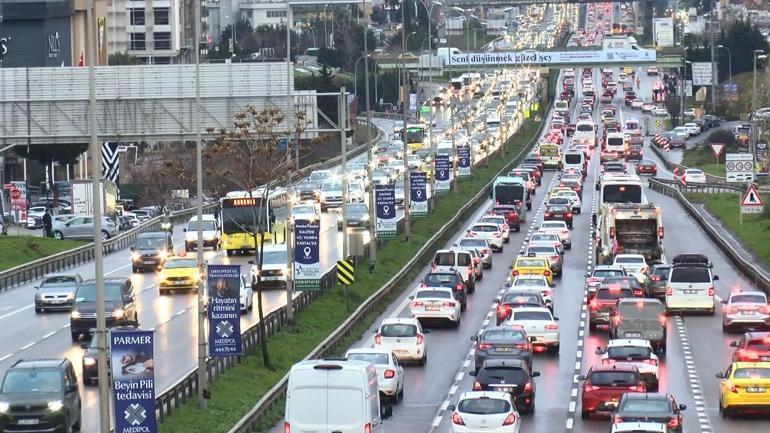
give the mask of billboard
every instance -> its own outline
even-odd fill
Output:
[[[435,179],[436,192],[438,195],[445,194],[451,189],[451,182],[452,168],[450,155],[446,154],[440,154],[436,156],[434,161],[435,167],[434,173]]]
[[[470,147],[463,146],[461,147],[457,147],[457,169],[459,178],[468,178],[472,176],[471,169],[471,154]]]
[[[294,282],[296,290],[320,290],[320,275],[321,277],[319,245],[320,226],[309,221],[297,220],[294,225],[295,258],[294,263]]]
[[[559,52],[561,51],[537,51],[533,50],[523,51],[475,53],[455,53],[449,54],[447,63],[453,66],[480,65],[493,65],[520,66],[524,65],[541,66],[568,64],[582,65],[589,64],[604,64],[611,63],[624,64],[630,62],[656,62],[656,54],[655,50],[637,49],[611,49],[607,50],[592,50]]]
[[[112,381],[115,433],[127,433],[142,432],[153,433],[158,432],[155,407],[154,364],[154,336],[153,331],[115,329],[109,332],[110,362]]]
[[[240,324],[240,265],[207,265],[207,289],[208,303],[207,310],[209,331],[208,336],[208,349],[210,357],[219,357],[243,354],[241,341]]]
[[[414,217],[427,217],[429,212],[427,197],[427,176],[425,172],[409,172],[410,180],[410,205],[411,215]]]
[[[653,18],[653,27],[654,43],[660,47],[674,47],[674,27],[673,18],[669,17],[664,17],[662,18]]]
[[[391,184],[387,185],[375,185],[375,192],[376,216],[376,236],[380,239],[395,239],[397,232],[396,210],[395,199],[395,186]]]

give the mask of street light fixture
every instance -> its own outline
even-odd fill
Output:
[[[365,55],[360,56],[356,61],[354,65],[354,95],[357,95],[357,76],[358,78],[357,72],[357,68],[359,61],[371,56],[369,54],[365,54]],[[366,76],[366,72],[365,75],[365,79],[367,79]],[[368,74],[368,71],[364,71],[367,72]],[[367,97],[368,99],[368,94]]]

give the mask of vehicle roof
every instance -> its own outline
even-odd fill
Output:
[[[204,221],[215,221],[216,219],[215,215],[211,214],[203,214],[201,219]],[[198,219],[198,217],[196,216],[192,216],[189,221],[191,222],[199,220]]]
[[[57,273],[53,273],[45,274],[43,278],[44,279],[52,277],[66,276],[69,277],[79,277],[80,275],[79,273],[75,272],[55,272]]]
[[[451,288],[443,286],[425,286],[427,287],[418,286],[415,290],[415,292],[428,291],[446,291],[452,293],[453,291]]]
[[[546,307],[536,307],[532,306],[534,307],[524,307],[515,309],[515,312],[546,312],[551,313],[550,309]]]
[[[384,318],[379,326],[390,324],[405,324],[418,325],[419,321],[414,318],[398,317],[393,317],[389,318]]]
[[[164,238],[168,236],[166,232],[145,232],[137,235],[137,238],[156,238],[160,237]]]
[[[630,303],[641,304],[639,303],[648,304],[657,304],[661,306],[663,305],[661,301],[657,299],[649,298],[620,298],[619,300],[618,298],[618,303]]]
[[[645,339],[630,338],[628,339],[613,339],[608,341],[607,347],[637,347],[641,346],[648,347],[652,347],[649,341]]]
[[[483,398],[496,399],[501,399],[506,401],[511,402],[511,398],[509,393],[505,392],[495,391],[469,391],[461,394],[458,401],[460,400],[475,399]]]
[[[606,364],[598,364],[591,367],[591,372],[617,371],[627,372],[631,371],[638,372],[638,369],[634,364],[622,363]],[[770,363],[767,364],[770,365]]]
[[[392,353],[391,349],[387,348],[380,347],[368,348],[352,348],[347,350],[346,354],[357,353],[374,353],[391,355]]]
[[[498,359],[492,358],[484,361],[481,368],[493,368],[508,367],[529,370],[528,363],[521,359]]]
[[[733,362],[732,365],[736,368],[770,368],[770,361],[763,361],[759,362]]]
[[[17,361],[12,365],[11,369],[26,369],[49,368],[58,368],[68,362],[68,360],[64,358],[60,359],[46,358],[41,359],[21,359]]]
[[[734,291],[730,293],[730,299],[732,296],[739,295],[754,295],[761,296],[766,298],[767,296],[764,292],[756,290],[741,290],[737,291]]]
[[[646,400],[657,399],[655,400],[664,399],[668,399],[672,397],[671,394],[665,393],[659,393],[646,392],[644,393],[625,393],[623,398],[630,399],[642,400]]]

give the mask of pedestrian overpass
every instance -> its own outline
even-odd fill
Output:
[[[626,3],[630,0],[485,0],[481,6],[502,7],[511,7],[523,5],[545,4],[554,5],[579,4],[594,3],[604,3],[608,2],[613,3]],[[446,6],[453,7],[476,7],[480,5],[479,0],[444,0],[443,2]],[[652,4],[655,0],[634,0]]]

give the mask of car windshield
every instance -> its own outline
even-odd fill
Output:
[[[423,280],[423,282],[430,286],[432,284],[436,284],[443,287],[443,286],[454,285],[458,280],[458,276],[451,274],[427,274]]]
[[[541,241],[552,241],[554,242],[559,241],[558,236],[553,234],[533,234],[530,239],[530,242]]]
[[[208,220],[200,221],[200,230],[205,231],[216,231],[216,226],[215,221]],[[188,222],[187,231],[191,232],[199,230],[199,225],[197,220]]]
[[[518,384],[527,380],[527,375],[526,371],[520,368],[513,368],[509,367],[497,368],[493,367],[491,368],[483,368],[478,372],[477,378],[480,382],[489,383],[495,383]]]
[[[145,250],[150,249],[164,249],[166,240],[164,237],[138,237],[135,242],[135,249]]]
[[[528,253],[534,253],[549,254],[554,253],[555,255],[555,251],[554,247],[544,246],[530,246],[527,250]]]
[[[597,371],[590,374],[589,381],[592,386],[602,386],[625,385],[633,385],[637,383],[637,377],[633,372],[615,371]]]
[[[500,229],[496,226],[490,225],[477,225],[473,226],[472,231],[481,232],[496,232]]]
[[[373,364],[389,364],[388,354],[376,353],[350,353],[347,357],[348,360],[357,360],[369,362]]]
[[[561,229],[566,228],[566,224],[564,223],[546,223],[542,223],[542,224],[540,228],[543,229]]]
[[[660,277],[665,280],[668,276],[670,269],[669,267],[657,267],[653,270],[652,274]]]
[[[276,251],[264,251],[263,256],[263,260],[262,258],[263,265],[278,265],[287,263],[287,254],[286,250],[280,250]]]
[[[421,290],[416,293],[415,298],[421,299],[426,298],[432,298],[449,299],[452,297],[450,291],[440,290]]]
[[[598,278],[605,278],[615,276],[622,276],[624,275],[624,271],[619,269],[618,270],[612,269],[598,269],[594,271],[592,276]]]
[[[733,379],[770,379],[770,368],[753,367],[751,368],[737,368],[733,374]]]
[[[648,398],[641,399],[630,398],[625,401],[620,408],[619,411],[626,412],[640,412],[644,413],[648,412],[655,413],[666,413],[671,411],[672,407],[669,401],[661,399]]]
[[[622,318],[629,319],[658,320],[658,318],[664,315],[664,308],[662,303],[644,302],[640,300],[638,301],[630,301],[632,302],[620,301],[617,309]]]
[[[551,316],[549,312],[545,311],[519,311],[513,313],[512,321],[513,320],[515,321],[524,320],[551,321]]]
[[[569,211],[568,207],[564,205],[550,205],[552,206],[548,206],[547,211],[552,212],[561,213],[565,213]]]
[[[749,340],[747,344],[748,348],[752,350],[759,351],[770,351],[770,338],[766,339],[761,339]]]
[[[624,288],[636,288],[640,287],[638,281],[635,277],[619,276],[620,277],[611,277],[605,278],[604,283],[611,286],[616,286]]]
[[[292,210],[293,210],[293,213],[298,214],[313,214],[314,212],[314,207],[312,206],[294,206]]]
[[[77,280],[74,276],[62,275],[58,275],[56,276],[46,277],[40,285],[71,285],[77,282]]]
[[[349,214],[353,214],[368,213],[368,209],[366,205],[364,204],[347,204],[346,207],[346,212]]]
[[[651,348],[647,347],[623,346],[617,346],[607,348],[607,354],[610,359],[649,359],[652,353]]]
[[[460,401],[457,408],[458,412],[476,415],[487,415],[508,413],[510,410],[510,404],[505,400],[494,398],[476,398],[472,399],[465,399]]]
[[[534,294],[512,293],[513,294],[508,294],[503,297],[502,302],[509,305],[514,304],[533,304],[537,305],[541,303],[539,295]]]
[[[188,258],[179,259],[167,260],[164,265],[164,269],[170,269],[191,268],[197,268],[197,259]]]
[[[513,329],[495,329],[486,331],[482,336],[480,340],[487,342],[498,342],[503,341],[515,344],[518,343],[526,343],[526,338],[523,332]]]
[[[733,295],[730,299],[730,303],[755,303],[766,304],[767,302],[765,297],[761,295],[757,294],[743,294],[739,295]]]
[[[629,289],[612,288],[602,289],[600,288],[596,294],[597,299],[607,300],[611,300],[630,297],[633,297],[633,291]]]
[[[480,221],[488,223],[500,224],[504,224],[504,218],[500,217],[485,217]]]
[[[340,191],[342,190],[342,186],[341,182],[331,181],[333,182],[325,182],[322,186],[322,190],[325,191]]]
[[[670,283],[711,283],[711,277],[709,269],[704,267],[676,267],[671,270]]]
[[[63,383],[61,372],[55,369],[22,369],[18,370],[12,370],[8,371],[3,382],[2,393],[6,394],[23,393],[54,393],[61,392]]]
[[[455,254],[450,252],[446,253],[438,253],[434,259],[434,263],[438,266],[455,266]]]
[[[383,337],[412,337],[416,336],[417,332],[417,328],[415,325],[407,324],[386,324],[381,326],[380,332]]]
[[[527,259],[521,259],[516,262],[516,267],[543,267],[545,266],[543,261],[541,260]]]
[[[546,287],[547,283],[545,279],[522,278],[517,278],[513,284],[514,287],[519,286],[539,286]]]
[[[624,264],[644,264],[645,262],[643,257],[623,256],[616,256],[615,261],[615,263]]]
[[[78,288],[75,301],[78,302],[96,302],[96,283],[87,283],[82,285]],[[104,283],[104,296],[106,302],[116,302],[122,300],[122,284],[110,283]]]
[[[459,245],[465,247],[465,246],[476,247],[484,247],[488,246],[486,240],[478,239],[462,239],[459,243]]]

